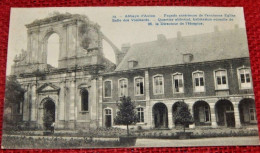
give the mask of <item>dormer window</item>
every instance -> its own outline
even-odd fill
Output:
[[[136,67],[138,63],[136,60],[129,60],[128,63],[128,68],[131,69]]]

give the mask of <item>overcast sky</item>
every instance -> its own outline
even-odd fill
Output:
[[[242,8],[214,7],[209,8],[207,7],[76,7],[70,7],[56,8],[12,8],[11,12],[9,34],[8,51],[7,74],[10,74],[12,63],[13,65],[13,60],[16,54],[21,52],[21,48],[27,50],[27,30],[24,24],[29,24],[35,20],[44,18],[55,12],[65,13],[68,12],[74,14],[83,14],[89,17],[90,20],[97,23],[101,26],[101,30],[119,49],[123,43],[129,43],[131,44],[143,42],[156,40],[157,34],[164,34],[168,38],[173,38],[177,36],[177,31],[181,31],[183,36],[204,33],[213,32],[216,25],[222,30],[233,29],[235,24],[238,24],[241,29],[245,27],[244,17]],[[204,22],[204,26],[196,26],[192,25],[188,26],[148,26],[146,22],[140,22],[120,23],[112,22],[112,16],[114,15],[118,16],[133,15],[140,15],[144,14],[160,16],[162,17],[166,14],[235,14],[236,16],[232,22]],[[115,62],[113,51],[109,45],[105,43],[104,46],[104,52],[106,57],[112,61]],[[56,49],[55,40],[58,36],[53,35],[48,40],[50,44],[48,48]],[[55,58],[50,58],[47,62],[54,62],[51,64],[55,65]],[[54,57],[55,53],[51,56]]]

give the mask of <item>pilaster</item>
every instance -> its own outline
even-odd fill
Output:
[[[217,127],[216,116],[217,115],[215,111],[215,103],[211,103],[209,104],[210,106],[211,120],[212,128],[216,128]]]
[[[232,102],[234,107],[234,112],[235,122],[235,126],[236,128],[240,128],[241,126],[240,118],[239,111],[239,102]]]

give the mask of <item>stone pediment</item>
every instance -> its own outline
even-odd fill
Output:
[[[45,84],[38,88],[37,91],[38,93],[49,92],[59,92],[60,88],[50,83],[45,83]]]

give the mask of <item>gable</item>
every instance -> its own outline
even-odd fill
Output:
[[[38,88],[37,91],[38,93],[45,92],[57,92],[61,89],[60,88],[50,83],[45,83],[45,84]]]

